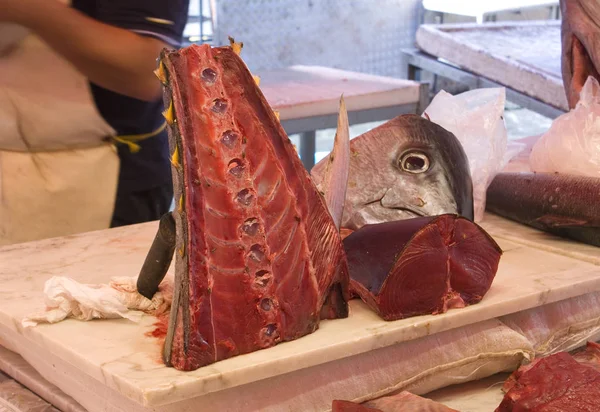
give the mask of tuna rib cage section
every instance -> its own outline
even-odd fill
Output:
[[[301,337],[316,330],[320,319],[348,317],[348,279],[347,263],[340,236],[323,200],[302,164],[294,148],[244,63],[231,47],[212,48],[208,45],[193,45],[178,51],[163,50],[158,74],[164,85],[165,116],[168,122],[176,207],[174,214],[177,229],[174,296],[163,354],[165,364],[181,370],[193,370],[211,363]]]

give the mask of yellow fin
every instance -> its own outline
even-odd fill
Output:
[[[160,80],[163,85],[166,85],[167,81],[166,80],[166,74],[163,62],[162,63],[162,59],[159,64],[159,66],[154,72],[154,73],[159,80]]]
[[[253,75],[253,78],[257,86],[261,85],[260,84],[260,80],[261,80],[259,76],[257,75]]]
[[[173,166],[178,167],[180,166],[179,155],[178,147],[176,146],[174,151],[171,157],[171,162]]]
[[[179,213],[183,212],[183,195],[182,195],[179,200],[178,211]]]
[[[174,108],[172,100],[171,101],[169,106],[163,113],[163,115],[169,125],[172,125],[174,121]]]
[[[236,43],[234,38],[230,36],[228,37],[230,44],[230,46],[234,52],[239,56],[243,47],[243,42]]]
[[[182,246],[179,250],[178,252],[181,257],[183,257],[185,253],[184,247]]]
[[[280,121],[280,115],[278,111],[274,111],[274,114],[278,121],[279,119]]]

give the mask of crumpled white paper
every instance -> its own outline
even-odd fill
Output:
[[[137,277],[113,277],[108,284],[82,284],[68,277],[59,277],[55,276],[46,281],[44,288],[46,311],[29,315],[22,320],[22,326],[27,327],[35,326],[39,323],[56,323],[68,318],[73,318],[84,321],[95,319],[109,319],[124,318],[138,323],[144,312],[156,315],[166,312],[170,307],[172,299],[172,289],[170,284],[163,282],[151,301],[137,292]]]

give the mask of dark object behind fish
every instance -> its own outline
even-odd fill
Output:
[[[593,342],[588,342],[584,351],[571,355],[566,352],[559,352],[546,357],[535,359],[532,363],[522,366],[510,376],[503,386],[503,390],[506,394],[495,412],[540,411],[581,412],[596,412],[600,410],[600,376],[599,365],[600,345]]]
[[[348,184],[341,227],[357,230],[364,225],[412,218],[420,216],[434,216],[448,213],[459,214],[473,221],[474,213],[472,183],[468,159],[459,141],[452,133],[438,125],[418,115],[401,115],[351,140]],[[317,186],[323,179],[328,159],[326,158],[317,164],[310,172]]]
[[[561,62],[563,82],[570,109],[574,108],[579,100],[580,93],[589,75],[600,81],[600,2],[596,0],[560,0],[562,16],[562,58]]]
[[[447,214],[435,217],[423,217],[363,226],[343,240],[348,260],[351,292],[361,297],[364,302],[382,318],[389,321],[419,315],[443,313],[449,309],[462,307],[479,302],[488,291],[496,274],[502,251],[493,239],[480,227],[472,221],[456,215]]]
[[[534,173],[501,173],[495,177],[487,191],[487,210],[504,217],[559,236],[572,239],[595,246],[600,246],[600,179],[589,177],[556,174]]]

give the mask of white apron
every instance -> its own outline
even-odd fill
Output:
[[[118,178],[119,160],[115,146],[104,139],[114,136],[115,132],[102,118],[95,107],[87,79],[36,36],[12,25],[0,25],[0,86],[0,246],[3,245],[108,228],[112,217]]]

